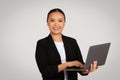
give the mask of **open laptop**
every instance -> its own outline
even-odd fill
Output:
[[[85,70],[90,68],[90,64],[94,63],[93,62],[93,61],[97,61],[97,63],[100,67],[101,66],[105,64],[108,53],[109,49],[111,43],[103,43],[105,44],[100,44],[92,46],[89,47],[89,49],[87,57],[86,62],[84,66],[85,67],[81,69],[80,67],[70,67],[65,70],[68,71],[80,71]]]

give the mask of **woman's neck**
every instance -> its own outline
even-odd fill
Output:
[[[54,42],[62,42],[62,34],[49,34],[51,35]]]

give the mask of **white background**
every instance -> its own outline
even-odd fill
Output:
[[[40,73],[36,64],[35,57],[36,42],[40,39],[47,36],[49,33],[49,31],[46,24],[46,18],[48,11],[54,8],[60,8],[65,12],[67,20],[65,30],[64,28],[63,34],[72,37],[74,37],[77,41],[80,47],[84,59],[85,61],[87,53],[90,45],[93,45],[101,43],[111,42],[112,45],[111,45],[107,59],[106,64],[98,69],[96,72],[92,73],[87,76],[83,77],[84,76],[79,75],[79,80],[117,80],[120,78],[119,73],[120,63],[118,62],[120,57],[120,5],[120,1],[118,0],[42,0],[0,0],[0,80],[42,80],[41,73]]]

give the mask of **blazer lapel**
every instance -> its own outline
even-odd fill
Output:
[[[66,56],[66,61],[70,60],[69,59],[69,52],[70,54],[69,49],[69,45],[67,40],[63,34],[62,37],[64,45]]]
[[[53,51],[57,56],[57,60],[58,58],[60,63],[61,63],[61,59],[58,51],[53,40],[51,35],[48,36],[50,45],[50,47],[51,45],[54,51]]]

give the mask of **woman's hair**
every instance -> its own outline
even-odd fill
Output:
[[[66,20],[66,18],[64,13],[61,9],[57,8],[53,8],[55,9],[50,10],[47,15],[47,23],[48,21],[49,15],[52,13],[57,12],[61,12],[59,13],[63,14],[65,22]]]

